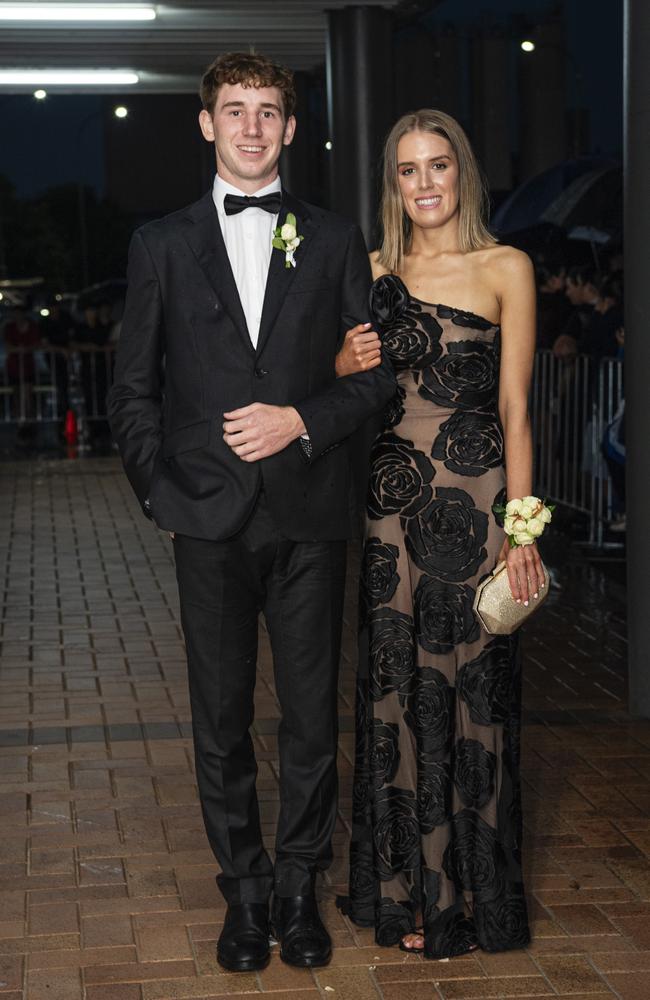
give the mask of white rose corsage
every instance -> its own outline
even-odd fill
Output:
[[[551,522],[555,506],[533,496],[512,499],[504,505],[493,505],[494,514],[504,517],[503,526],[512,547],[529,545],[535,542],[543,533],[547,524]]]
[[[285,268],[296,267],[294,255],[300,243],[305,237],[297,233],[297,219],[293,213],[288,213],[284,223],[273,231],[272,247],[285,252]]]

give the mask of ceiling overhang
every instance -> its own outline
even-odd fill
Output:
[[[129,70],[138,74],[139,82],[129,90],[152,93],[196,93],[202,70],[221,53],[228,51],[259,51],[295,70],[311,70],[325,62],[328,11],[351,5],[348,0],[214,0],[181,0],[175,3],[154,3],[156,19],[144,22],[70,22],[4,21],[0,23],[0,69],[106,69]],[[27,84],[1,85],[0,92],[31,92],[35,86]],[[391,8],[398,6],[397,0],[364,0],[364,5]],[[85,88],[94,92],[125,92],[123,87],[100,85]],[[77,87],[56,86],[56,92],[79,92]],[[0,10],[15,5],[0,1]]]

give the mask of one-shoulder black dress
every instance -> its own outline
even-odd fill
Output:
[[[371,299],[384,350],[396,369],[398,388],[372,452],[366,535],[361,576],[360,646],[350,888],[346,911],[357,924],[375,927],[378,944],[393,944],[423,921],[426,957],[437,958],[459,955],[477,946],[491,952],[523,947],[530,940],[520,858],[521,824],[519,771],[520,717],[520,671],[516,637],[492,637],[483,631],[472,609],[476,585],[494,567],[505,536],[491,507],[505,498],[503,439],[498,413],[499,327],[473,313],[412,298],[399,278],[389,274],[374,282]]]

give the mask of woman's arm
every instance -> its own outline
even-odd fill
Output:
[[[347,330],[343,344],[337,355],[335,365],[337,378],[369,370],[381,364],[381,344],[379,336],[372,328],[372,324],[366,323]],[[369,256],[373,280],[386,273],[377,260],[378,251],[372,251]]]
[[[346,332],[344,342],[335,359],[336,378],[369,370],[381,364],[381,344],[377,332],[373,330],[371,322],[355,326]]]
[[[507,499],[520,498],[532,494],[532,435],[528,409],[528,398],[533,368],[536,338],[536,299],[533,266],[527,255],[513,248],[505,248],[499,250],[497,292],[501,305],[501,353],[499,387],[499,412],[504,434]],[[506,537],[500,558],[506,560],[512,592],[516,600],[527,604],[530,598],[535,598],[543,584],[543,576],[537,544],[511,548]]]

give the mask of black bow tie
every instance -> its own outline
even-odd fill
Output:
[[[253,207],[260,208],[274,215],[279,214],[282,201],[282,194],[278,191],[260,197],[226,194],[224,200],[224,207],[226,215],[230,216],[241,212],[248,208]]]

